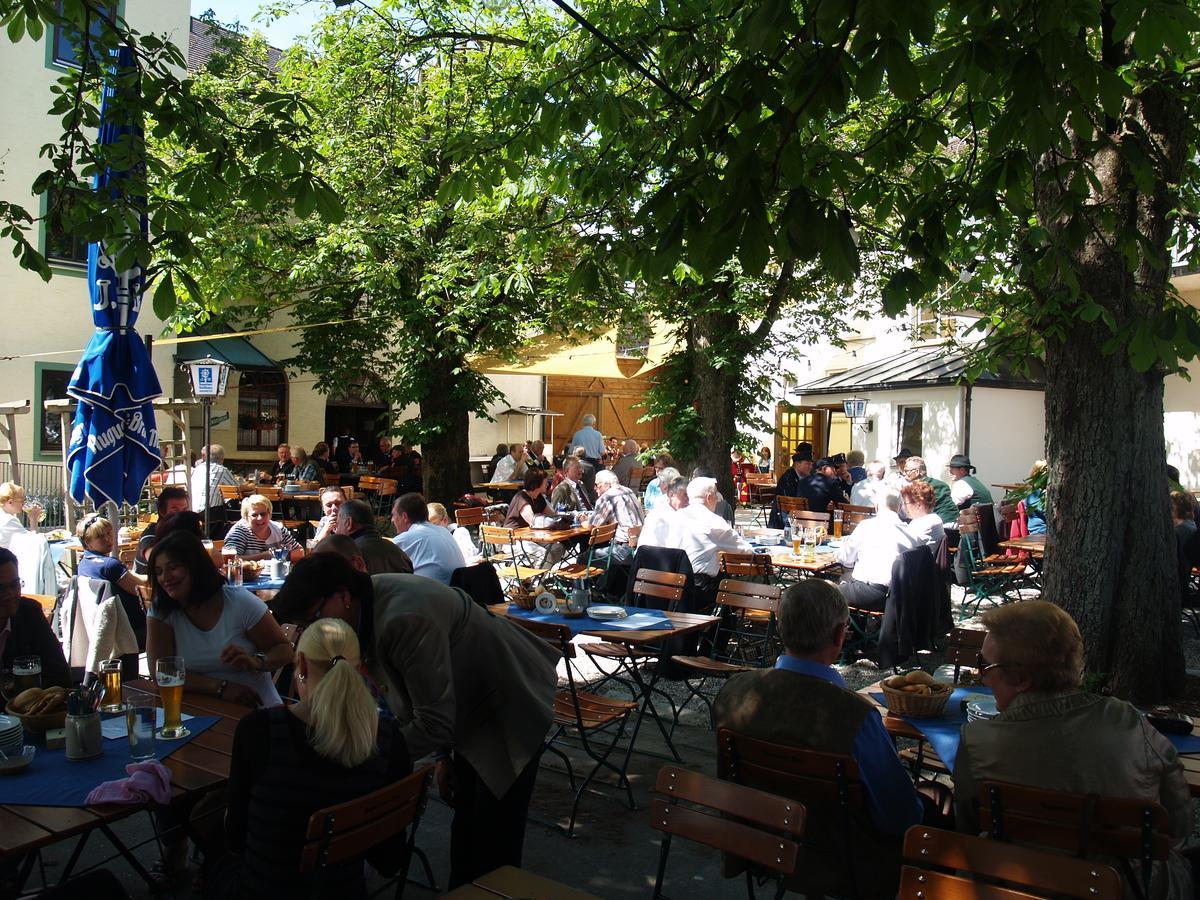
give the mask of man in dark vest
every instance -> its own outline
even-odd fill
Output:
[[[773,667],[732,676],[715,700],[714,715],[717,730],[726,729],[763,740],[819,752],[851,756],[857,762],[868,800],[871,821],[859,823],[851,845],[862,860],[862,882],[857,887],[863,893],[890,893],[898,875],[898,847],[904,831],[925,817],[925,804],[903,766],[878,712],[866,698],[851,691],[833,665],[840,655],[848,626],[848,608],[844,597],[831,582],[813,578],[791,586],[783,593],[778,611],[779,631],[785,650]],[[829,867],[829,893],[836,892],[834,883],[845,866],[844,860],[816,860],[816,865]]]
[[[961,509],[980,504],[990,504],[994,502],[993,497],[988,487],[974,475],[976,469],[971,463],[969,458],[963,454],[955,454],[947,465],[951,476],[951,496],[957,508]]]

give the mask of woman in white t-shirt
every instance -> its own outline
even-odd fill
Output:
[[[0,548],[8,548],[14,534],[20,533],[26,530],[20,519],[24,507],[26,496],[24,488],[13,482],[4,482],[0,487]],[[30,531],[36,531],[43,512],[42,507],[35,503],[27,510]]]
[[[199,537],[189,532],[176,531],[156,543],[148,561],[153,604],[147,622],[147,656],[151,673],[159,657],[182,656],[187,675],[184,691],[204,693],[251,707],[281,704],[270,673],[292,662],[293,650],[264,602],[243,588],[228,585],[215,566]]]

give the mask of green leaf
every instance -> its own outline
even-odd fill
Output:
[[[172,272],[166,271],[155,290],[153,298],[153,307],[155,315],[162,321],[167,321],[177,308],[177,299],[175,291]]]

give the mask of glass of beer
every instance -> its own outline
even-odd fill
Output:
[[[28,689],[41,686],[42,661],[39,655],[14,657],[12,672],[14,680],[14,689],[16,693],[20,693]]]
[[[123,710],[122,694],[121,663],[120,659],[111,659],[101,662],[99,673],[102,679],[104,688],[102,712],[119,712]]]
[[[797,558],[801,556],[803,546],[805,529],[798,527],[794,527],[792,533],[792,555]]]
[[[841,539],[843,535],[843,517],[842,512],[838,511],[833,513],[833,535],[835,539]]]
[[[158,660],[156,666],[156,680],[164,713],[163,726],[158,735],[165,739],[175,739],[187,736],[191,733],[182,725],[181,710],[182,696],[186,675],[185,665],[183,657],[163,657]]]

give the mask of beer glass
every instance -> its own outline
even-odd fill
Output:
[[[131,758],[135,760],[142,760],[155,757],[155,732],[158,702],[158,697],[148,692],[130,688],[125,690],[125,701],[124,708],[126,713],[129,745]]]
[[[801,556],[804,539],[804,531],[806,530],[799,526],[794,526],[792,532],[792,556],[798,558]]]
[[[41,686],[42,661],[39,655],[14,657],[12,672],[14,679],[14,690],[18,694],[28,689]]]
[[[99,673],[103,681],[103,704],[101,708],[102,712],[118,712],[123,709],[122,696],[121,661],[117,659],[111,659],[101,662]]]
[[[843,514],[839,511],[833,513],[833,535],[835,539],[841,539],[843,535]]]
[[[186,676],[184,658],[175,656],[160,658],[156,665],[156,680],[164,712],[163,726],[159,734],[163,739],[175,739],[187,736],[191,733],[182,725],[181,712],[182,695]]]

